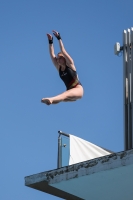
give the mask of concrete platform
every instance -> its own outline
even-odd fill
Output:
[[[110,155],[83,162],[58,169],[52,170],[25,177],[25,185],[32,188],[39,190],[64,199],[76,200],[80,199],[93,200],[104,200],[102,199],[109,200],[133,200],[133,149],[130,150],[114,153]]]

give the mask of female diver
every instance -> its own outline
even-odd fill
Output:
[[[81,99],[83,95],[83,88],[78,78],[78,77],[74,63],[73,59],[70,56],[66,51],[63,44],[60,34],[56,31],[53,31],[54,36],[58,39],[61,53],[60,51],[56,57],[54,53],[53,39],[52,35],[48,34],[47,35],[49,43],[49,50],[51,58],[53,62],[59,73],[60,78],[62,79],[66,87],[66,91],[61,94],[58,95],[53,97],[43,98],[42,97],[41,102],[46,104],[48,105],[52,104],[56,104],[60,102],[69,102],[78,100],[76,99]]]

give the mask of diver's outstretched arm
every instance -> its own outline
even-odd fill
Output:
[[[58,71],[58,65],[54,51],[53,40],[53,39],[52,35],[48,34],[47,35],[49,43],[49,51],[51,59],[53,63],[57,69]]]
[[[76,71],[76,69],[74,65],[74,62],[70,55],[69,55],[65,49],[65,48],[62,41],[60,34],[56,31],[54,30],[53,32],[54,36],[58,39],[61,52],[65,58],[67,63],[69,66],[70,67],[74,70]]]

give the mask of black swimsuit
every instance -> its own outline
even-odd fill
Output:
[[[61,66],[59,69],[59,75],[60,77],[63,81],[66,86],[67,90],[74,88],[78,85],[82,85],[81,84],[78,78],[77,72],[70,68],[71,67],[66,66],[65,70],[63,71],[61,71]]]

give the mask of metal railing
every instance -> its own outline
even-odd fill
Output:
[[[58,139],[58,153],[57,164],[57,168],[60,168],[64,166],[68,166],[69,164],[70,149],[69,144],[69,134],[65,133],[61,131],[58,131],[59,134]]]

